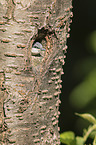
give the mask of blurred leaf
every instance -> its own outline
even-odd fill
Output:
[[[93,142],[93,145],[96,145],[96,134]]]
[[[85,136],[90,129],[91,131],[89,135],[90,138],[94,139],[96,135],[96,126],[94,130],[94,127],[93,130],[91,130],[93,126],[91,125],[87,128],[89,129],[85,129],[84,127],[83,132],[83,136]]]
[[[94,57],[93,55],[92,57],[88,57],[76,62],[74,68],[73,69],[73,73],[75,77],[75,79],[80,80],[84,78],[84,76],[85,78],[87,74],[88,76],[90,72],[96,68],[96,56]]]
[[[83,130],[83,136],[87,133],[87,129],[85,127]],[[89,125],[89,127],[90,127],[90,126]]]
[[[84,141],[83,137],[81,137],[77,136],[76,139],[76,145],[84,145]]]
[[[70,95],[70,101],[72,105],[78,108],[82,108],[86,106],[87,104],[88,106],[88,102],[89,104],[91,100],[92,101],[96,96],[96,69],[95,69],[90,72],[90,73],[83,82],[73,89],[73,90]]]
[[[94,139],[96,135],[96,131],[92,131],[90,135],[90,138]]]
[[[95,124],[96,124],[96,120],[95,117],[90,114],[86,113],[84,114],[74,113],[77,115],[83,118],[84,119],[88,120],[90,123]]]
[[[96,53],[96,31],[94,31],[87,37],[86,44],[87,48],[91,53],[93,53],[91,52]]]
[[[70,145],[75,145],[75,136],[74,132],[70,131],[66,131],[68,132],[61,133],[60,136],[60,141],[65,144]]]
[[[86,133],[84,135],[84,142],[86,142],[86,141],[93,131],[96,131],[96,124],[89,126]]]

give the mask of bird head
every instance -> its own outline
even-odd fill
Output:
[[[32,52],[32,55],[37,56],[41,56],[41,51],[45,51],[45,50],[42,45],[41,43],[37,42],[32,46],[31,54]]]
[[[37,42],[33,45],[33,48],[36,48],[42,50],[40,51],[45,51],[45,50],[42,45],[41,43]]]

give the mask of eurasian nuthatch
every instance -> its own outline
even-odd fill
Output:
[[[41,43],[37,42],[32,46],[32,47],[31,51],[32,55],[36,56],[40,56],[41,54],[40,55],[41,51],[45,51],[45,50],[42,45]]]

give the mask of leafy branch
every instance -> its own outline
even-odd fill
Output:
[[[77,115],[83,118],[84,119],[85,119],[91,123],[91,124],[86,131],[86,129],[84,129],[83,134],[84,134],[83,137],[79,136],[75,136],[75,133],[71,131],[68,131],[60,134],[60,141],[65,144],[68,145],[84,145],[88,138],[89,137],[91,137],[93,140],[93,145],[96,145],[96,118],[90,114],[87,113],[83,114],[76,113],[76,115]]]

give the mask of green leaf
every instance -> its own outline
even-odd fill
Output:
[[[96,54],[96,30],[94,31],[88,36],[86,40],[86,45],[89,52],[90,50],[91,54],[92,52]]]
[[[76,139],[76,145],[84,145],[84,141],[83,137],[77,136]]]
[[[84,142],[86,142],[86,141],[93,131],[96,131],[96,124],[89,126],[88,129],[83,138],[84,138]]]
[[[96,135],[93,142],[93,145],[96,145]]]
[[[73,89],[69,97],[70,103],[75,107],[79,109],[81,109],[90,104],[90,101],[93,101],[95,99],[96,95],[96,69],[93,69],[86,77],[84,80]]]
[[[68,132],[61,133],[60,136],[60,141],[65,144],[70,145],[75,145],[75,136],[74,132],[70,131],[66,131]]]
[[[90,123],[95,124],[96,124],[96,120],[95,117],[90,114],[87,113],[83,114],[75,113],[77,115],[89,121]]]
[[[94,138],[96,135],[96,131],[92,131],[90,134],[90,138],[94,139]]]

